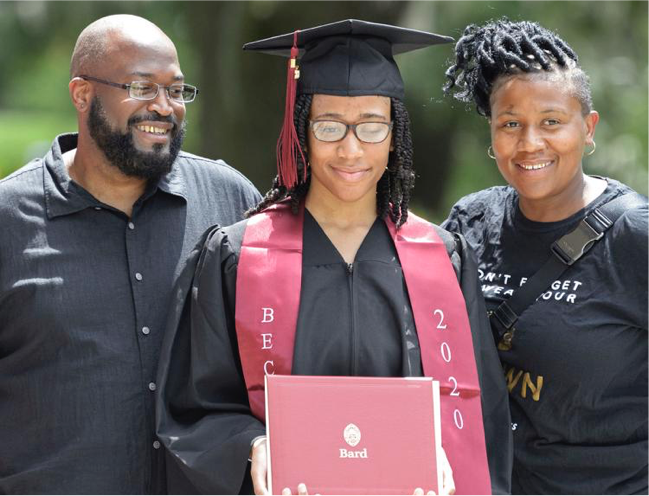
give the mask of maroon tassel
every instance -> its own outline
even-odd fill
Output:
[[[294,41],[288,66],[285,111],[283,124],[277,144],[277,161],[279,184],[285,186],[289,191],[298,183],[297,168],[298,152],[301,157],[304,165],[306,160],[300,145],[294,123],[294,111],[297,87],[297,80],[299,77],[299,68],[297,65],[297,59],[299,51],[297,45],[297,36],[299,31],[294,31]],[[306,166],[303,169],[303,181],[306,181]]]

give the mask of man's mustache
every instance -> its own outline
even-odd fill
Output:
[[[178,128],[178,121],[174,115],[163,116],[156,113],[150,113],[152,114],[140,115],[131,117],[128,121],[129,126],[135,125],[141,122],[161,122],[170,123],[174,126],[174,130]]]

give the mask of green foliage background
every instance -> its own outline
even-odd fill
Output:
[[[185,150],[213,158],[223,158],[246,174],[264,192],[274,175],[274,150],[282,114],[285,65],[279,58],[241,52],[242,43],[345,18],[357,18],[400,25],[459,37],[466,25],[504,16],[514,20],[534,20],[559,33],[575,49],[591,79],[595,106],[602,117],[596,133],[597,152],[583,162],[587,172],[615,177],[647,195],[648,142],[647,39],[648,13],[646,1],[600,1],[515,2],[495,1],[305,2],[271,1],[239,2],[196,2],[122,1],[100,2],[0,2],[0,178],[35,157],[43,155],[57,134],[76,130],[76,118],[67,91],[69,60],[78,33],[89,23],[102,16],[117,13],[139,14],[158,24],[176,43],[186,80],[202,89],[198,100],[188,108],[189,127]],[[414,210],[436,222],[443,219],[454,201],[467,193],[504,182],[485,152],[490,140],[486,121],[471,109],[442,95],[443,75],[452,55],[451,45],[420,50],[398,58],[407,88],[406,102],[412,118],[418,180],[413,203]]]

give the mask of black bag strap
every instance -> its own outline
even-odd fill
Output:
[[[597,208],[587,216],[581,220],[576,228],[559,239],[551,245],[552,256],[545,263],[511,298],[501,303],[497,309],[489,313],[492,330],[499,349],[504,350],[510,350],[515,330],[514,326],[520,315],[565,271],[584,255],[605,233],[625,211],[635,207],[646,205],[647,199],[638,193],[632,192],[620,196]]]

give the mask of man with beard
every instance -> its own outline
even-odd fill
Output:
[[[155,376],[166,311],[171,304],[172,287],[185,258],[209,225],[228,225],[241,219],[244,211],[257,204],[261,197],[249,181],[228,165],[181,152],[186,105],[196,97],[197,89],[185,83],[173,43],[159,28],[140,17],[121,15],[101,19],[88,26],[79,37],[72,56],[70,94],[78,116],[79,133],[58,136],[45,158],[35,160],[0,182],[0,418],[0,493],[83,493],[88,494],[163,493],[180,487],[166,486],[164,453],[154,435]]]

